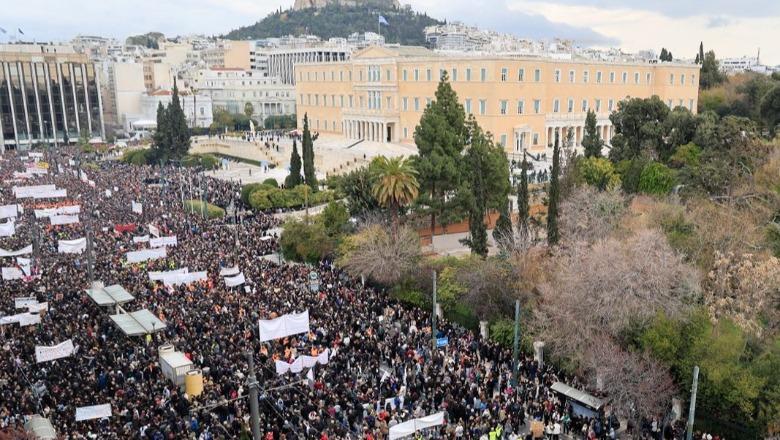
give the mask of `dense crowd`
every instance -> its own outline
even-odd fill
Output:
[[[260,387],[261,429],[265,439],[385,439],[393,424],[445,410],[446,424],[423,433],[428,438],[520,438],[532,419],[542,421],[551,438],[568,431],[580,438],[614,438],[614,419],[585,420],[574,417],[570,408],[549,389],[555,381],[575,382],[546,366],[541,367],[530,357],[521,356],[518,386],[510,386],[512,352],[445,321],[436,326],[440,337],[448,337],[448,345],[433,350],[429,311],[404,307],[325,262],[315,267],[278,263],[266,257],[277,250],[277,240],[270,232],[279,222],[263,214],[240,219],[210,219],[183,210],[182,200],[203,198],[219,206],[243,209],[238,185],[203,177],[191,169],[139,167],[107,162],[81,163],[87,178],[77,177],[75,158],[62,152],[49,174],[14,183],[12,173],[25,169],[21,157],[7,153],[0,164],[2,204],[14,203],[11,186],[53,183],[68,190],[67,204],[81,204],[80,224],[53,227],[34,217],[32,207],[53,201],[24,199],[25,213],[18,219],[16,235],[0,239],[0,248],[16,250],[36,241],[35,278],[0,283],[0,316],[14,315],[14,297],[33,296],[50,304],[39,325],[22,327],[17,324],[0,326],[0,428],[21,426],[26,415],[39,413],[51,420],[61,436],[74,439],[236,439],[249,432],[247,354],[254,356]],[[87,228],[94,232],[94,277],[107,285],[120,284],[136,298],[124,307],[129,310],[148,309],[168,325],[164,330],[142,337],[127,337],[109,320],[110,311],[100,308],[84,293],[89,284],[87,255],[57,254],[57,240],[85,237]],[[161,374],[157,348],[169,342],[204,370],[204,394],[191,398]],[[167,258],[140,264],[126,264],[125,252],[147,246],[133,243],[133,237],[148,234],[150,224],[178,238],[178,246],[169,248]],[[309,310],[311,332],[263,343],[259,342],[258,320]],[[274,360],[291,361],[300,355],[321,353],[327,348],[331,355],[328,364],[314,367],[312,381],[306,378],[307,372],[278,376]],[[208,272],[208,280],[175,287],[149,281],[148,272],[185,268]],[[72,338],[77,350],[71,357],[36,364],[35,345],[53,345]],[[75,423],[76,407],[111,403],[113,417]],[[228,288],[219,274],[221,268],[239,265],[247,284]],[[318,273],[320,287],[313,293],[308,282],[311,271]],[[143,214],[132,213],[131,200],[143,203]],[[135,225],[135,229],[117,233],[115,225]],[[4,267],[14,265],[14,258],[0,258]],[[44,393],[31,391],[42,384]]]

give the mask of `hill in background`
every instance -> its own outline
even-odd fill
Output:
[[[405,45],[425,45],[424,28],[431,25],[442,24],[442,22],[427,15],[417,13],[408,8],[396,8],[386,3],[377,1],[361,6],[345,6],[337,4],[330,4],[321,8],[311,8],[300,10],[288,10],[275,12],[253,25],[239,28],[228,33],[225,38],[235,40],[245,40],[308,34],[316,35],[325,40],[334,37],[346,37],[355,32],[377,32],[378,16],[383,15],[390,25],[382,27],[381,31],[387,43],[399,43]]]

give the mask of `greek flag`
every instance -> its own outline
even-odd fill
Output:
[[[0,27],[0,32],[2,32],[4,34],[8,33],[7,32],[4,28]]]
[[[18,33],[22,35],[24,35],[24,33],[19,27],[18,29]]]
[[[390,24],[388,22],[381,14],[380,16],[379,14],[378,19],[379,24],[386,25],[386,26]]]

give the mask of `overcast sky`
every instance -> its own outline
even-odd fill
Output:
[[[440,19],[455,20],[524,37],[537,38],[566,37],[594,47],[618,46],[630,51],[650,48],[659,51],[662,46],[669,48],[675,56],[694,57],[700,41],[704,41],[706,50],[714,49],[719,57],[755,55],[760,47],[762,62],[773,65],[780,63],[780,0],[527,0],[400,0],[411,5],[414,9]],[[0,26],[10,33],[0,35],[0,41],[6,41],[15,30],[21,28],[27,39],[46,40],[64,40],[78,34],[86,34],[118,37],[158,30],[169,36],[194,33],[212,35],[224,33],[239,26],[252,24],[279,7],[289,8],[293,0],[0,0]]]

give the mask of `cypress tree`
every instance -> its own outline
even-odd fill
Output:
[[[582,140],[582,144],[584,148],[584,153],[585,157],[601,157],[601,153],[603,145],[603,142],[598,132],[596,125],[597,121],[595,112],[588,110],[585,122],[585,134]]]
[[[291,156],[290,161],[290,173],[285,180],[285,186],[288,188],[294,188],[302,183],[301,170],[301,158],[297,150],[297,144],[296,140],[293,140],[293,144]]]
[[[449,82],[445,71],[438,85],[433,102],[426,107],[414,133],[415,144],[418,148],[418,155],[414,159],[414,165],[419,174],[420,193],[416,203],[420,212],[430,215],[430,226],[432,234],[438,217],[441,224],[460,219],[463,213],[457,198],[446,198],[447,194],[457,191],[463,177],[460,167],[467,134],[465,111]]]
[[[549,246],[554,246],[559,242],[558,217],[558,207],[560,194],[559,185],[560,161],[560,156],[559,135],[556,133],[553,155],[553,159],[548,198],[549,200],[547,220],[547,240]]]
[[[521,176],[520,182],[518,186],[518,229],[520,236],[524,239],[528,238],[529,230],[529,224],[530,210],[529,201],[528,178],[527,170],[528,168],[528,163],[524,152],[523,156]]]
[[[163,106],[162,102],[158,102],[156,118],[156,123],[157,125],[156,130],[153,136],[154,146],[154,154],[156,159],[165,159],[167,156],[166,152],[169,150],[170,140],[168,125],[168,120],[165,107]]]
[[[703,64],[705,56],[704,54],[703,43],[704,42],[700,42],[699,52],[697,56],[698,62],[697,60],[697,64]]]
[[[308,117],[306,113],[304,116],[304,122],[302,146],[303,154],[303,166],[305,183],[315,191],[316,191],[318,186],[314,166],[314,161],[313,142],[309,128]]]
[[[189,129],[187,125],[186,118],[180,102],[176,80],[174,77],[173,93],[171,102],[168,107],[166,114],[167,121],[170,132],[170,142],[169,151],[171,156],[177,158],[181,157],[187,154],[190,146],[190,142]]]
[[[514,242],[513,232],[509,209],[509,199],[499,207],[499,217],[497,220],[493,233],[493,237],[500,248],[505,249],[510,247]]]

